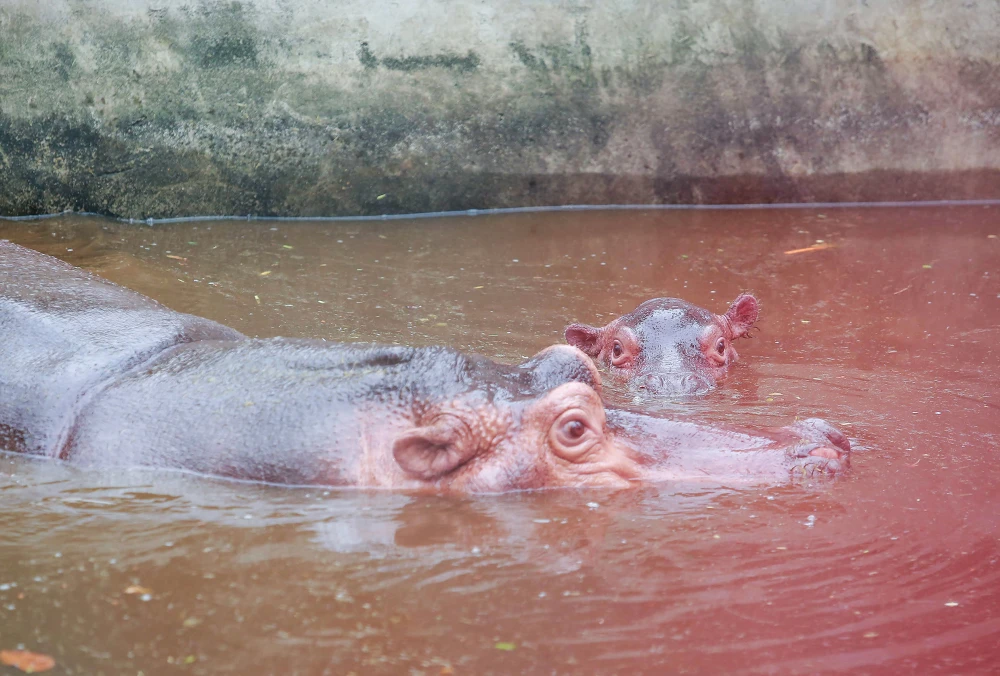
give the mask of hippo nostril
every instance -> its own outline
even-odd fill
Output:
[[[646,389],[652,392],[659,392],[663,390],[665,386],[664,378],[658,374],[650,373],[644,377],[640,385],[641,388]]]
[[[810,418],[804,420],[800,423],[803,428],[818,433],[827,439],[829,443],[846,453],[849,453],[851,449],[849,441],[841,431],[825,420],[820,418]]]

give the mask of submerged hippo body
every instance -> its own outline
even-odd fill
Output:
[[[729,366],[739,358],[732,344],[737,339],[748,335],[759,315],[758,299],[749,294],[741,294],[731,305],[725,314],[717,315],[705,309],[676,298],[659,298],[646,301],[633,311],[614,320],[602,328],[576,323],[565,329],[566,341],[591,356],[613,383],[631,389],[641,389],[653,394],[698,394],[709,390],[725,379]]]
[[[521,365],[505,365],[445,348],[411,348],[292,339],[250,339],[219,324],[174,312],[141,296],[41,254],[0,241],[0,449],[61,458],[84,466],[166,468],[264,482],[489,492],[557,486],[626,486],[639,479],[653,480],[706,475],[776,479],[794,470],[834,472],[847,466],[848,446],[828,430],[784,428],[763,434],[748,434],[668,421],[621,411],[605,411],[600,395],[600,378],[590,359],[571,346],[554,346]]]

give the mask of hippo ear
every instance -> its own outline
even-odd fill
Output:
[[[577,348],[589,356],[596,357],[600,354],[600,349],[598,344],[598,340],[600,335],[600,329],[584,324],[572,324],[565,329],[565,338],[568,344]]]
[[[732,303],[725,315],[732,327],[733,331],[733,338],[737,338],[746,336],[757,320],[759,315],[759,304],[756,298],[750,294],[741,294]]]
[[[414,428],[403,433],[393,442],[393,455],[397,463],[405,472],[425,480],[434,480],[452,471],[472,458],[477,452],[475,445],[471,444],[465,433],[468,429],[459,421],[449,416],[444,416],[431,425]]]

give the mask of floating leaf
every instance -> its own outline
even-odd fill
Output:
[[[131,585],[125,589],[124,594],[148,594],[152,593],[152,590],[138,585]]]
[[[283,245],[282,248],[288,250],[290,250],[294,248],[293,246],[289,245]]]
[[[512,651],[516,649],[516,644],[512,642],[498,642],[494,645],[497,650],[508,651]]]
[[[46,671],[52,669],[55,665],[55,661],[52,657],[42,654],[19,650],[4,650],[0,652],[0,663],[7,666],[12,666],[26,673],[36,673]]]
[[[784,255],[791,255],[816,251],[832,248],[834,248],[834,245],[820,240],[818,243],[807,247],[785,251]]]
[[[933,266],[930,264],[925,264],[921,267],[923,267],[923,269],[932,269]]]
[[[260,273],[259,272],[259,276],[267,276],[271,274],[273,272],[269,270],[267,270]]]
[[[386,194],[381,194],[376,197],[377,200],[381,200],[385,198],[388,195]]]
[[[188,259],[184,257],[170,254],[165,255],[167,258],[183,262],[187,262]]]

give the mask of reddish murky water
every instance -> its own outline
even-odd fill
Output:
[[[56,657],[58,674],[208,674],[817,673],[994,673],[1000,666],[1000,405],[995,384],[1000,365],[1000,208],[957,207],[912,209],[567,213],[356,223],[227,222],[142,226],[73,218],[0,225],[0,236],[58,256],[183,310],[227,323],[249,334],[446,345],[514,361],[558,340],[569,321],[601,323],[652,296],[678,296],[720,312],[742,290],[753,290],[763,303],[757,338],[738,344],[743,360],[722,388],[702,399],[656,405],[679,417],[764,426],[819,414],[847,431],[856,447],[852,472],[840,481],[765,487],[670,483],[617,493],[573,490],[467,498],[247,485],[166,472],[96,472],[8,455],[0,456],[0,649],[20,646]],[[821,240],[830,247],[788,255]]]

